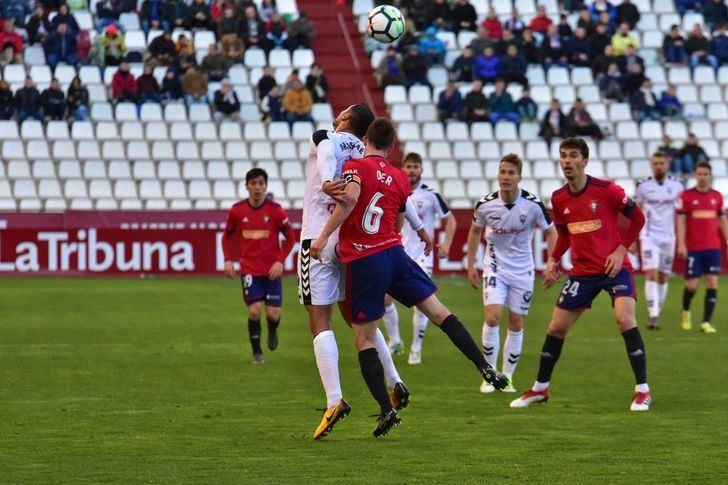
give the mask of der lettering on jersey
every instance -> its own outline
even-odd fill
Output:
[[[686,216],[686,244],[688,251],[702,251],[722,248],[722,242],[719,233],[719,222],[718,217],[723,214],[723,198],[719,191],[710,189],[706,192],[701,192],[696,188],[682,192],[678,206],[678,213]]]

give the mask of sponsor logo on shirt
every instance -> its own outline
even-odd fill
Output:
[[[592,200],[589,205],[592,211],[595,212],[597,211],[599,206],[597,201],[596,200]],[[626,200],[625,200],[622,202],[626,204]]]
[[[270,230],[243,230],[241,233],[242,237],[246,239],[256,240],[268,238],[270,234]]]
[[[696,218],[697,219],[710,219],[718,217],[715,210],[696,210],[691,213],[692,217]]]
[[[522,224],[526,222],[527,216],[526,214],[520,214],[519,219]]]
[[[509,228],[511,229],[503,228],[494,228],[491,233],[497,235],[509,235],[518,234],[524,231],[526,229],[520,228]]]
[[[571,214],[570,213],[570,211],[568,207],[563,211],[563,215]]]
[[[602,226],[602,223],[600,219],[596,219],[592,220],[584,221],[568,223],[567,227],[570,234],[580,234],[592,232],[599,230]]]

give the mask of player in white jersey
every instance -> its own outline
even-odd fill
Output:
[[[419,154],[412,152],[404,156],[402,168],[410,179],[411,193],[408,199],[416,209],[419,217],[423,222],[425,231],[430,237],[434,237],[434,231],[437,220],[445,220],[445,237],[442,243],[438,245],[439,258],[447,258],[453,240],[457,225],[455,218],[439,193],[421,183],[423,168],[422,159]],[[404,225],[402,232],[403,244],[407,255],[411,258],[431,277],[433,273],[433,254],[426,250],[426,245],[422,234],[411,225]],[[392,299],[388,295],[385,299],[385,311],[384,320],[389,338],[389,347],[393,353],[400,354],[404,352],[404,346],[400,337],[398,324],[399,318],[396,307]],[[421,352],[423,338],[429,321],[423,312],[414,307],[413,314],[413,338],[408,359],[408,363],[413,365],[421,363]]]
[[[327,408],[321,421],[314,433],[314,439],[320,439],[330,432],[335,424],[350,412],[350,406],[343,400],[338,367],[338,347],[331,327],[332,305],[344,297],[340,282],[341,266],[337,252],[338,232],[330,238],[319,259],[312,259],[310,252],[311,241],[317,239],[336,205],[336,201],[343,200],[345,183],[340,177],[343,164],[350,159],[363,158],[364,148],[362,139],[374,118],[370,109],[364,104],[353,105],[341,112],[334,122],[334,131],[318,130],[312,134],[306,169],[306,180],[298,267],[299,299],[308,312],[309,320],[317,366],[327,398]],[[393,405],[397,409],[406,407],[409,397],[409,392],[402,382],[392,361],[384,336],[378,331],[376,337],[377,351],[383,366]]]
[[[498,174],[499,190],[484,197],[477,202],[467,241],[467,257],[468,277],[472,286],[477,289],[479,284],[475,260],[484,227],[487,246],[484,255],[483,284],[484,320],[482,338],[484,353],[491,367],[496,368],[500,346],[499,326],[503,307],[508,307],[508,330],[504,345],[502,373],[508,377],[510,383],[502,392],[516,392],[511,381],[522,350],[524,319],[531,305],[535,275],[532,244],[534,229],[538,227],[544,230],[549,252],[556,241],[557,233],[542,202],[535,196],[519,188],[523,161],[516,154],[508,154],[501,159]],[[488,393],[495,391],[494,387],[484,381],[480,388],[481,392]]]
[[[668,291],[668,282],[672,269],[676,245],[675,224],[677,203],[684,188],[682,183],[668,174],[669,163],[664,153],[656,152],[651,158],[652,177],[640,181],[637,187],[636,200],[646,217],[646,222],[640,236],[642,268],[645,273],[645,293],[648,310],[648,329],[655,330],[659,328],[659,316]]]

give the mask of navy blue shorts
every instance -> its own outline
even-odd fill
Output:
[[[350,323],[363,323],[379,320],[385,314],[384,299],[387,293],[401,303],[409,307],[421,302],[437,291],[436,285],[417,263],[412,260],[405,252],[403,246],[398,245],[360,259],[349,262],[346,266],[346,283],[345,318]]]
[[[694,251],[689,251],[687,258],[685,270],[685,278],[688,279],[698,278],[703,275],[718,275],[721,271],[721,249],[712,249],[714,250]]]
[[[243,297],[247,306],[258,302],[265,301],[266,306],[280,307],[282,303],[282,290],[281,279],[272,280],[267,277],[263,276],[241,275],[241,280],[243,288]]]
[[[606,275],[588,276],[569,276],[557,300],[556,307],[567,310],[577,310],[590,308],[594,299],[598,296],[599,292],[603,290],[609,293],[613,301],[619,297],[629,297],[636,298],[634,279],[632,271],[623,268],[614,278],[610,278]]]

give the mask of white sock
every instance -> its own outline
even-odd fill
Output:
[[[521,353],[523,338],[523,330],[515,331],[508,330],[504,345],[503,361],[502,372],[510,378],[513,376]]]
[[[645,289],[646,301],[648,312],[649,317],[652,318],[659,316],[659,290],[658,283],[655,281],[645,280]]]
[[[664,305],[665,300],[668,293],[668,287],[669,283],[665,281],[665,283],[658,284],[659,286],[659,311],[661,311]]]
[[[482,332],[482,342],[484,354],[487,362],[496,370],[500,347],[499,326],[491,327],[484,322]]]
[[[389,344],[393,346],[402,342],[399,331],[398,322],[398,312],[394,303],[391,303],[389,306],[385,307],[385,313],[383,317],[384,323],[388,334]]]
[[[327,330],[318,334],[313,340],[314,351],[317,365],[323,386],[325,390],[327,398],[327,408],[334,407],[342,397],[338,365],[338,349],[335,337],[332,330]]]
[[[550,382],[540,383],[542,382],[535,381],[534,386],[533,384],[532,390],[537,392],[541,392],[547,389],[548,389]]]
[[[411,350],[417,352],[421,351],[423,338],[428,324],[428,319],[426,315],[419,310],[420,309],[415,308],[413,314],[413,342],[412,340]]]
[[[393,360],[385,339],[381,331],[377,327],[375,341],[376,349],[383,367],[386,381],[388,387],[393,388],[396,383],[401,381],[400,377],[394,365]]]
[[[643,383],[645,384],[639,384],[635,385],[635,392],[647,392],[649,391],[649,387],[647,383]]]

